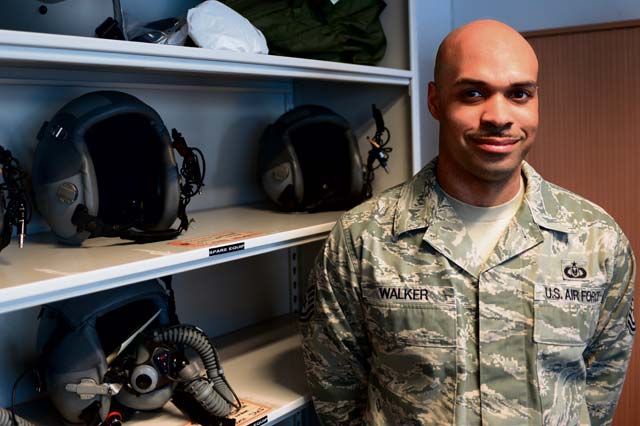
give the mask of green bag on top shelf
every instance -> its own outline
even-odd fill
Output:
[[[264,34],[268,44],[270,54],[360,64],[374,65],[383,58],[386,47],[386,39],[379,17],[386,5],[383,0],[220,0],[245,17]]]

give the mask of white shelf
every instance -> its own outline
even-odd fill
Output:
[[[97,238],[86,240],[80,248],[60,245],[51,234],[40,234],[28,237],[23,249],[14,241],[0,253],[0,313],[18,310],[57,300],[73,297],[123,285],[225,262],[322,239],[325,237],[339,216],[341,212],[303,213],[282,213],[258,206],[240,206],[199,212],[189,214],[195,221],[187,232],[174,241],[182,241],[224,232],[260,233],[250,238],[197,247],[172,245],[167,241],[143,244],[137,244],[114,238]],[[239,243],[244,243],[244,247],[238,251],[211,254],[209,250]]]
[[[85,69],[93,67],[102,70],[113,68],[122,71],[158,71],[203,74],[218,74],[236,77],[281,78],[295,78],[408,86],[413,75],[411,71],[372,66],[358,65],[288,57],[230,52],[180,46],[171,46],[84,37],[15,31],[0,30],[0,64],[15,66],[40,66],[70,69]]]
[[[300,338],[295,318],[287,316],[238,331],[219,339],[214,339],[214,344],[218,348],[225,375],[231,386],[241,399],[247,400],[270,407],[265,425],[271,425],[300,409],[311,400],[306,385]],[[126,424],[132,426],[186,426],[187,419],[171,404],[167,404],[162,413],[138,413]],[[49,426],[58,424],[54,419],[49,402],[41,402],[22,405],[17,412],[35,423]]]

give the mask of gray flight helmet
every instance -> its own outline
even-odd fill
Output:
[[[328,108],[317,105],[304,105],[292,109],[284,114],[274,123],[266,128],[262,136],[259,153],[259,178],[267,197],[283,210],[294,211],[313,211],[351,208],[362,201],[364,184],[363,167],[357,141],[347,120]]]
[[[168,294],[158,280],[150,280],[134,284],[44,305],[40,314],[37,342],[44,382],[52,402],[65,421],[74,424],[90,424],[94,420],[104,421],[109,412],[112,400],[112,394],[99,391],[103,389],[117,394],[122,392],[106,381],[105,375],[109,368],[109,356],[119,349],[150,318],[154,318],[150,327],[161,327],[170,324],[169,301]],[[157,394],[162,400],[160,406],[170,399],[172,388],[158,389]]]
[[[171,145],[171,138],[160,116],[149,106],[132,95],[116,91],[98,91],[85,94],[69,102],[58,111],[50,121],[43,124],[38,135],[39,142],[34,157],[32,176],[36,206],[60,241],[69,244],[78,245],[93,234],[87,230],[79,230],[73,218],[80,205],[90,215],[98,217],[105,222],[118,225],[130,224],[138,210],[137,228],[143,231],[159,231],[169,229],[177,218],[180,202],[180,185],[178,168]]]

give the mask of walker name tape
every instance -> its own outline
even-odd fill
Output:
[[[222,246],[209,248],[209,256],[213,256],[223,254],[244,250],[245,248],[245,242],[233,244]]]

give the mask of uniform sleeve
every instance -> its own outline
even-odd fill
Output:
[[[367,345],[360,299],[359,280],[352,261],[342,228],[339,221],[334,228],[317,258],[307,284],[307,290],[300,321],[303,338],[303,349],[308,384],[311,391],[316,411],[323,425],[365,425],[363,417],[367,399],[368,361],[369,350]]]
[[[590,344],[585,355],[585,362],[587,369],[585,397],[592,425],[610,425],[613,419],[615,411],[622,389],[628,364],[632,349],[635,330],[635,321],[633,315],[633,300],[635,273],[635,259],[629,243],[625,236],[621,234],[615,253],[612,276],[601,310],[594,339]]]

